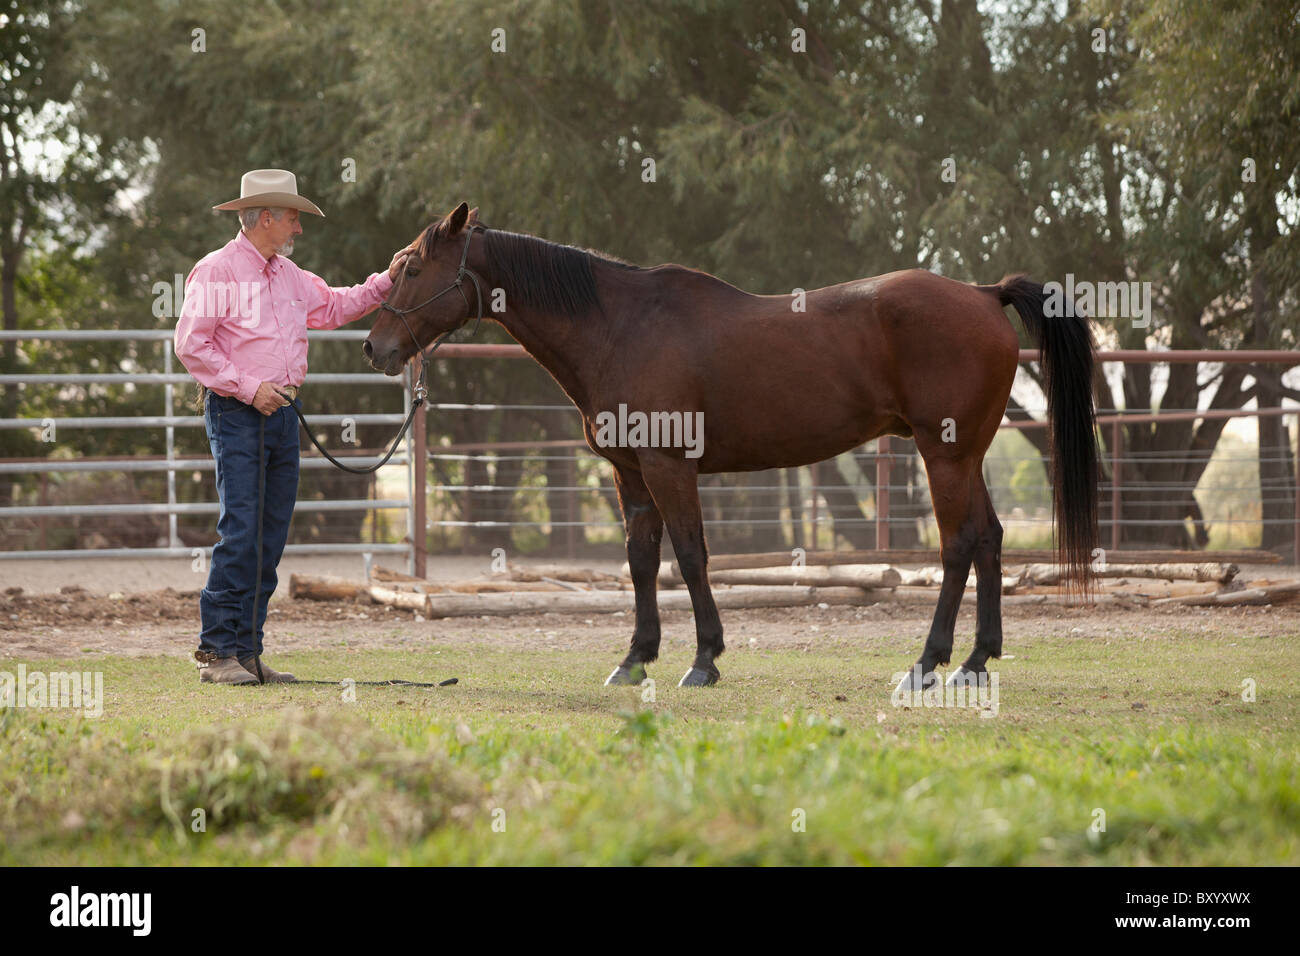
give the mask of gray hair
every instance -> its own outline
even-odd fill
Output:
[[[239,217],[244,230],[249,231],[255,228],[263,211],[269,211],[274,221],[279,221],[288,210],[284,207],[251,207],[239,211]]]

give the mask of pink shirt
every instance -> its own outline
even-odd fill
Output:
[[[366,315],[383,301],[393,284],[387,272],[372,274],[362,285],[336,288],[282,256],[273,255],[268,261],[241,231],[232,241],[198,261],[186,281],[185,300],[175,332],[175,351],[187,370],[203,385],[220,395],[234,397],[249,405],[262,381],[281,386],[301,386],[307,371],[307,329],[333,329]]]

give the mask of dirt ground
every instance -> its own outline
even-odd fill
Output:
[[[416,621],[413,613],[382,605],[315,602],[288,598],[284,586],[271,603],[266,638],[267,652],[347,646],[351,648],[422,648],[434,643],[566,649],[590,648],[611,655],[627,645],[632,629],[632,614],[543,614]],[[0,659],[68,658],[90,653],[189,656],[198,643],[198,581],[189,587],[105,592],[77,584],[62,585],[60,590],[32,592],[11,583],[0,596]],[[1300,604],[1276,606],[1208,609],[1184,607],[1130,608],[1113,607],[1007,606],[1003,609],[1009,653],[1017,634],[1048,628],[1080,636],[1194,636],[1199,631],[1220,634],[1227,625],[1246,637],[1300,637]],[[766,647],[806,647],[823,640],[854,641],[884,636],[915,635],[919,644],[929,627],[932,606],[882,603],[868,607],[784,608],[723,612],[729,645],[754,641]],[[663,613],[665,640],[693,640],[690,612],[676,611]],[[958,652],[970,642],[974,627],[974,595],[968,595],[958,616]]]

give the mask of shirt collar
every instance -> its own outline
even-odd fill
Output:
[[[236,236],[235,243],[237,249],[260,271],[264,271],[272,274],[278,273],[283,266],[282,257],[274,254],[268,261],[261,253],[241,229]]]

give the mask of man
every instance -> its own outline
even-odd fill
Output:
[[[277,566],[284,548],[297,493],[299,466],[298,420],[291,405],[307,372],[307,328],[332,329],[361,317],[379,305],[390,290],[406,249],[395,256],[387,274],[377,273],[351,288],[335,288],[290,261],[302,211],[324,217],[317,205],[298,195],[294,173],[284,170],[253,170],[242,176],[240,197],[212,208],[239,212],[241,230],[231,242],[200,260],[187,279],[184,305],[175,332],[175,352],[205,390],[205,424],[214,460],[220,509],[210,574],[200,597],[201,629],[197,658],[201,682],[227,684],[295,681],[294,675],[278,672],[261,660],[263,631],[268,602],[277,585]],[[259,513],[261,517],[261,584],[256,584]]]

